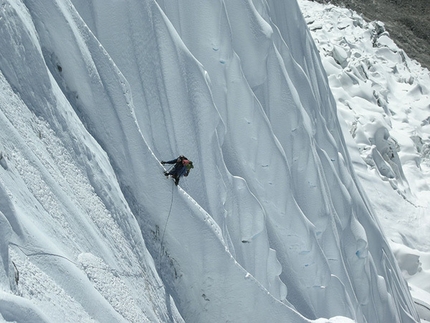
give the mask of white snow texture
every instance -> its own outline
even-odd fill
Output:
[[[153,0],[2,0],[0,14],[0,322],[304,322],[415,322],[419,320],[409,289],[353,167],[324,68],[296,0],[191,1]],[[177,187],[164,177],[160,161],[174,158],[182,153],[195,163],[189,177],[182,179]],[[382,175],[390,178],[391,167],[378,167]],[[376,142],[373,156],[376,162],[380,151]],[[340,49],[335,54],[341,61],[343,54]]]

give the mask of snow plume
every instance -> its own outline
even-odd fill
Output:
[[[355,175],[338,122],[335,105],[320,60],[296,1],[171,1],[57,0],[35,1],[4,1],[0,13],[1,122],[0,215],[1,226],[0,313],[4,320],[47,322],[185,322],[350,322],[412,322],[419,320],[406,284]],[[163,176],[160,160],[173,158],[182,153],[194,161],[195,169],[177,187]]]

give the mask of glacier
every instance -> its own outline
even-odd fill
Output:
[[[415,322],[419,319],[405,280],[354,170],[337,115],[336,105],[321,60],[296,0],[213,1],[63,0],[4,0],[0,12],[0,108],[0,219],[1,223],[0,318],[4,321],[33,322],[306,322]],[[182,179],[178,187],[164,177],[160,160],[173,158],[184,153],[196,165],[188,178]]]

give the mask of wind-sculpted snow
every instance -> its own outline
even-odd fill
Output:
[[[2,276],[2,288],[29,300],[46,315],[39,322],[55,321],[61,316],[63,321],[138,322],[145,321],[228,322],[329,322],[323,318],[343,316],[343,321],[372,322],[412,322],[418,319],[407,286],[353,172],[323,68],[296,1],[152,1],[42,1],[6,2],[0,18],[1,52],[1,146],[6,162],[1,163],[0,201]],[[159,160],[172,158],[182,153],[195,162],[195,169],[177,187],[163,176]],[[11,302],[34,309],[26,303],[0,294],[0,306]],[[55,309],[50,309],[50,293],[56,293]]]

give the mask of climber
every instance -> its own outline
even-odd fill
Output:
[[[167,178],[170,175],[175,181],[175,185],[178,185],[180,177],[183,176],[188,176],[189,172],[193,167],[194,169],[192,161],[188,160],[185,156],[181,155],[177,158],[169,161],[161,161],[161,165],[168,164],[174,164],[173,168],[169,171],[165,171],[164,174]]]

